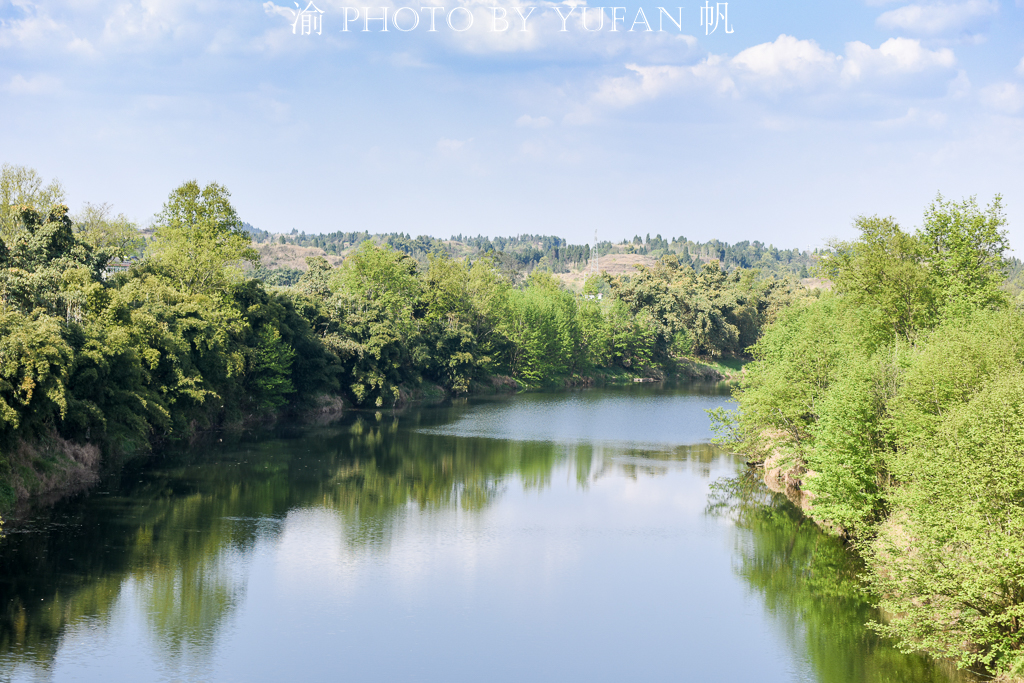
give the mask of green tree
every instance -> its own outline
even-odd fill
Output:
[[[380,247],[365,241],[332,275],[331,288],[334,294],[327,304],[337,323],[337,330],[325,339],[340,358],[345,369],[344,384],[357,403],[381,406],[399,399],[399,385],[406,381],[416,382],[418,378],[411,362],[411,351],[418,343],[419,324],[414,310],[421,295],[421,282],[416,278],[417,265],[415,260],[389,247]]]
[[[20,427],[26,434],[38,430],[46,423],[53,424],[66,415],[68,401],[66,388],[73,350],[61,335],[60,320],[41,312],[26,315],[5,306],[0,306],[0,432],[6,436]]]
[[[428,254],[428,268],[425,274],[420,304],[424,308],[423,319],[424,357],[425,375],[456,394],[468,392],[471,380],[480,375],[480,365],[488,359],[480,358],[473,327],[476,316],[469,293],[469,271],[465,262],[455,260],[445,253]]]
[[[783,451],[798,454],[812,439],[812,429],[818,418],[817,408],[835,379],[845,358],[854,355],[859,338],[855,321],[845,314],[836,296],[821,300],[795,305],[783,313],[752,349],[755,361],[746,366],[743,381],[735,393],[740,409],[739,439],[741,451],[753,461],[764,461],[773,453]]]
[[[1019,366],[1006,375],[997,377],[972,399],[950,410],[938,433],[897,454],[891,466],[903,485],[893,492],[897,511],[872,547],[871,583],[882,599],[882,606],[895,618],[877,628],[909,647],[956,660],[961,666],[982,665],[998,671],[1024,666],[1024,375]]]
[[[1001,195],[997,194],[984,211],[980,209],[974,196],[959,202],[945,200],[940,193],[925,213],[921,237],[926,246],[932,280],[941,297],[941,303],[947,315],[960,315],[977,308],[998,308],[1006,305],[1009,299],[1000,288],[1006,276],[1007,265],[1004,254],[1009,247],[1006,230],[1002,229],[1006,222]]]
[[[631,311],[625,303],[617,300],[612,305],[605,317],[606,334],[608,339],[610,364],[636,371],[642,371],[650,367],[654,359],[659,338],[655,319],[649,310],[643,310],[636,314]]]
[[[831,242],[834,251],[821,262],[821,273],[833,281],[835,292],[844,299],[845,305],[857,310],[873,343],[878,344],[890,343],[898,337],[905,339],[934,323],[936,314],[935,296],[929,274],[925,248],[919,237],[903,232],[893,219],[861,216],[854,222],[861,234],[858,240],[851,242]]]
[[[885,354],[872,357],[850,355],[845,357],[829,386],[815,405],[816,420],[809,427],[811,439],[803,453],[807,468],[815,474],[804,478],[805,489],[814,495],[813,513],[816,518],[839,526],[856,537],[868,538],[888,511],[887,495],[890,485],[887,461],[892,451],[886,428],[887,408],[898,386],[899,370]]]
[[[754,347],[756,361],[747,367],[740,392],[737,440],[753,461],[786,455],[812,498],[811,515],[842,527],[866,553],[868,577],[890,619],[876,628],[897,639],[904,648],[952,658],[961,666],[982,666],[994,673],[1024,670],[1024,453],[1024,315],[1008,308],[1000,286],[1004,277],[1005,223],[999,196],[983,212],[972,198],[955,204],[940,197],[926,211],[924,228],[911,236],[889,219],[859,218],[860,240],[835,244],[835,253],[825,259],[822,271],[834,281],[834,293],[784,312]]]
[[[691,284],[688,270],[681,270],[661,263],[652,268],[638,267],[634,274],[610,278],[609,283],[614,297],[624,305],[628,315],[636,317],[641,315],[653,334],[653,343],[649,351],[652,357],[643,364],[647,364],[653,359],[667,362],[670,348],[678,332],[685,329],[686,322],[692,311],[690,297]],[[616,344],[620,351],[626,350],[622,345],[625,340],[622,333],[632,337],[631,325],[616,325],[619,332]]]
[[[65,192],[59,181],[53,180],[48,184],[44,184],[42,177],[33,169],[24,166],[5,164],[0,168],[0,238],[8,240],[16,229],[22,207],[31,208],[41,215],[46,216],[57,206],[65,203]]]
[[[306,257],[307,270],[301,276],[296,288],[301,292],[317,298],[326,298],[331,294],[330,283],[331,274],[333,269],[329,262],[323,257],[319,256]]]
[[[147,257],[173,280],[184,291],[191,294],[200,292],[213,293],[220,291],[231,281],[240,278],[242,263],[258,264],[259,255],[251,245],[251,238],[242,228],[242,223],[229,200],[230,194],[226,188],[216,183],[211,183],[202,188],[193,180],[185,183],[173,191],[157,216],[154,238],[148,246]]]
[[[92,204],[87,202],[81,211],[73,217],[76,234],[79,240],[88,245],[95,251],[105,253],[118,260],[123,260],[139,251],[143,243],[136,224],[129,220],[123,213],[113,217],[110,204]]]

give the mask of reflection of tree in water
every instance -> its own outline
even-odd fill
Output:
[[[495,501],[510,484],[538,490],[549,486],[556,468],[565,464],[581,488],[615,471],[632,477],[662,474],[671,461],[685,461],[704,476],[719,452],[708,444],[655,452],[631,451],[587,443],[567,444],[437,435],[418,430],[452,418],[444,410],[405,413],[398,419],[359,415],[344,425],[210,449],[191,448],[123,471],[108,492],[66,501],[40,513],[46,532],[11,534],[0,547],[0,679],[19,662],[43,673],[50,665],[68,628],[107,627],[119,603],[136,607],[147,616],[149,633],[168,671],[184,677],[200,672],[214,652],[215,640],[245,596],[246,574],[241,568],[258,541],[275,539],[290,511],[309,507],[336,510],[350,548],[385,549],[412,509],[480,511]]]
[[[414,413],[402,422],[359,417],[343,428],[321,429],[290,438],[244,443],[217,451],[189,449],[120,473],[121,483],[102,493],[63,502],[39,513],[32,525],[46,531],[10,534],[0,546],[0,679],[20,663],[43,673],[50,667],[68,625],[106,628],[118,603],[132,600],[147,617],[151,634],[169,669],[198,668],[212,653],[213,641],[245,594],[245,577],[238,567],[259,539],[273,539],[290,509],[317,507],[338,511],[348,544],[381,547],[404,517],[409,504],[422,509],[480,510],[492,503],[514,476],[526,487],[546,487],[556,464],[570,457],[582,464],[589,455],[544,443],[438,437],[415,431],[422,418]]]
[[[541,488],[548,484],[555,465],[567,456],[564,450],[552,444],[540,442],[522,442],[425,434],[412,429],[399,429],[397,424],[357,420],[347,432],[331,440],[334,451],[329,465],[311,482],[294,506],[316,505],[338,511],[344,517],[347,541],[356,545],[385,543],[405,516],[409,504],[423,510],[456,509],[479,511],[494,501],[511,478],[517,477],[526,488]]]
[[[613,458],[605,461],[608,465],[616,464],[618,472],[634,480],[641,476],[661,476],[668,472],[667,463],[687,463],[691,472],[703,478],[709,478],[714,463],[723,456],[723,451],[720,447],[707,443],[701,444],[683,445],[661,450],[637,449],[615,449]]]
[[[153,639],[165,656],[166,664],[177,670],[178,664],[198,670],[212,653],[212,638],[239,601],[244,585],[230,572],[228,557],[253,544],[252,528],[230,521],[240,499],[199,491],[174,491],[160,473],[123,497],[108,496],[58,506],[49,514],[49,533],[17,534],[12,543],[0,546],[0,605],[0,673],[18,663],[32,663],[41,669],[49,666],[69,625],[106,628],[118,606],[127,600],[136,602],[148,621]],[[249,498],[264,508],[266,495]]]
[[[952,669],[919,655],[904,655],[864,626],[879,615],[872,607],[858,577],[862,567],[858,557],[837,538],[824,533],[783,495],[771,493],[752,473],[714,482],[708,508],[710,514],[730,517],[743,532],[738,543],[736,571],[764,600],[767,611],[782,627],[787,639],[799,652],[803,652],[821,683],[946,683],[963,680]]]
[[[179,565],[162,564],[132,573],[122,588],[122,597],[129,593],[146,615],[152,640],[164,667],[180,674],[183,669],[190,673],[185,677],[194,680],[209,672],[214,653],[215,638],[244,596],[245,584],[237,575],[233,565],[238,559],[230,548],[220,547],[207,554],[199,553],[182,557]]]

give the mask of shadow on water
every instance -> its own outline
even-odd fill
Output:
[[[706,420],[698,427],[668,424],[683,411],[692,419],[723,396],[721,387],[682,390],[651,386],[600,391],[529,395],[511,400],[485,400],[389,413],[361,413],[321,428],[284,427],[273,434],[249,434],[230,444],[180,450],[124,469],[95,491],[41,510],[13,526],[0,545],[0,679],[28,670],[40,675],[52,670],[70,629],[108,629],[128,611],[140,615],[162,661],[176,674],[216,657],[216,644],[247,597],[246,565],[259,543],[278,540],[288,513],[309,508],[327,509],[344,521],[344,544],[382,557],[413,511],[452,510],[474,517],[497,502],[512,482],[527,490],[546,490],[556,472],[568,471],[577,490],[586,491],[606,477],[652,478],[680,468],[705,480],[734,461],[707,441]],[[737,574],[759,595],[793,649],[809,660],[820,683],[899,681],[909,683],[951,681],[931,660],[900,654],[862,626],[875,615],[858,589],[856,560],[834,539],[820,533],[786,502],[739,478],[714,490],[709,513],[734,521],[741,539],[734,555]],[[603,437],[625,409],[633,437],[609,441]],[[563,427],[572,415],[576,432]]]

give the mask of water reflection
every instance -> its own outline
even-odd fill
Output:
[[[358,680],[427,679],[468,680],[491,661],[507,662],[490,680],[521,680],[525,677],[602,679],[752,676],[764,669],[761,661],[729,660],[729,633],[765,632],[765,655],[787,661],[793,672],[759,680],[902,681],[929,683],[945,679],[924,659],[903,657],[867,634],[861,625],[870,613],[858,594],[850,557],[832,540],[816,535],[781,505],[735,485],[718,497],[717,517],[702,514],[710,480],[736,470],[734,460],[709,444],[704,409],[726,401],[718,387],[630,389],[527,396],[383,414],[358,414],[330,427],[286,430],[211,448],[189,449],[126,469],[99,491],[47,508],[13,526],[0,548],[0,678],[146,679],[155,677],[214,680],[276,677],[330,676],[334,650],[344,648],[347,675]],[[791,654],[777,652],[757,605],[783,629]],[[379,663],[397,639],[407,652],[382,670]],[[460,673],[440,673],[454,656],[477,664]],[[717,568],[735,562],[741,583]],[[735,550],[723,546],[732,533],[740,540]],[[755,607],[743,594],[756,591]],[[700,598],[684,587],[692,581]]]
[[[475,512],[491,504],[514,478],[527,491],[548,487],[557,464],[571,463],[575,481],[583,488],[617,469],[627,476],[657,473],[658,467],[632,461],[635,456],[710,464],[715,452],[711,445],[679,446],[664,452],[609,449],[600,443],[514,440],[437,434],[437,425],[465,423],[466,408],[448,407],[390,416],[357,415],[332,428],[296,432],[215,449],[183,450],[126,472],[104,490],[42,510],[11,533],[0,549],[0,653],[3,669],[29,662],[46,667],[54,658],[64,628],[71,623],[106,623],[125,600],[137,605],[146,616],[153,639],[171,660],[187,651],[192,658],[208,656],[214,637],[244,597],[246,585],[237,563],[262,538],[273,538],[290,510],[314,507],[338,511],[345,520],[345,544],[385,548],[411,505],[421,510],[452,508]],[[504,404],[484,401],[480,412],[489,417]],[[614,394],[609,402],[621,407],[623,398]],[[537,404],[531,395],[522,403]]]
[[[482,437],[519,441],[552,441],[562,443],[592,442],[631,448],[661,449],[679,444],[691,444],[709,440],[711,436],[707,419],[702,416],[703,409],[718,406],[728,397],[728,387],[720,383],[692,384],[686,393],[659,385],[621,387],[614,390],[569,392],[550,394],[530,394],[520,397],[514,402],[481,402],[462,412],[443,424],[422,429],[426,433],[466,437]],[[689,415],[702,415],[701,419],[688,420],[680,418]]]
[[[858,577],[862,567],[856,555],[850,552],[839,538],[823,533],[783,495],[770,492],[758,478],[745,472],[713,484],[708,513],[729,518],[743,532],[735,549],[735,572],[763,599],[767,611],[780,626],[791,646],[810,663],[820,683],[855,681],[910,681],[929,683],[970,680],[940,663],[919,655],[904,655],[863,625],[879,616],[870,604]]]

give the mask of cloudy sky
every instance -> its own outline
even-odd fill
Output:
[[[956,199],[976,194],[982,204],[1002,192],[1008,209],[1011,240],[1021,254],[1024,239],[1024,0],[737,0],[703,13],[701,5],[630,4],[623,8],[501,0],[438,0],[433,4],[376,2],[368,14],[329,0],[316,0],[306,35],[295,2],[244,0],[0,0],[0,162],[28,165],[63,182],[74,210],[84,201],[105,202],[145,224],[174,187],[189,178],[226,184],[243,219],[267,230],[406,232],[416,235],[555,233],[576,242],[653,234],[731,241],[758,239],[783,247],[820,247],[830,236],[853,237],[852,220],[859,214],[890,214],[912,229],[937,191]]]

